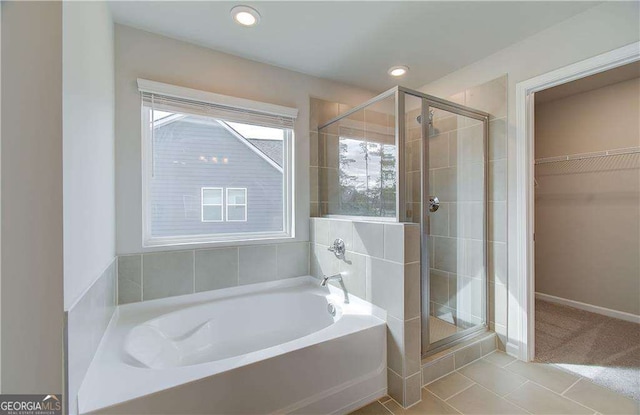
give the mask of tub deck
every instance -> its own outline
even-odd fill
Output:
[[[354,296],[350,296],[350,304],[343,304],[342,291],[333,287],[321,288],[316,278],[306,276],[280,281],[237,287],[119,306],[105,334],[78,394],[79,413],[183,413],[293,413],[301,411],[345,412],[366,400],[386,393],[386,312]],[[265,294],[274,299],[281,294],[299,294],[321,296],[339,307],[340,316],[331,324],[319,330],[283,343],[222,359],[187,365],[152,368],[135,361],[125,350],[126,335],[141,324],[165,315],[213,303]],[[230,313],[228,306],[223,312]]]

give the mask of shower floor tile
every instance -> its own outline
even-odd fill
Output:
[[[440,340],[448,337],[458,332],[460,329],[453,324],[449,323],[438,318],[433,316],[429,316],[429,322],[430,342],[434,343]]]

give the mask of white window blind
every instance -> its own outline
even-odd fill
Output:
[[[167,111],[174,112],[178,110],[193,114],[201,115],[232,122],[258,125],[269,127],[293,129],[295,120],[297,116],[297,109],[233,97],[150,81],[138,79],[138,86],[145,104],[158,111]]]

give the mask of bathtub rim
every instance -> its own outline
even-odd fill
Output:
[[[117,306],[78,392],[77,399],[79,413],[89,413],[155,393],[226,372],[236,368],[283,355],[289,352],[315,345],[377,326],[386,325],[387,315],[386,311],[356,296],[349,294],[350,304],[343,304],[343,294],[340,289],[331,285],[321,289],[318,278],[310,276],[302,276],[284,280],[265,282],[159,299]],[[330,300],[343,306],[343,317],[331,326],[297,339],[275,346],[231,358],[223,361],[241,360],[242,356],[252,356],[252,358],[234,366],[221,370],[210,371],[205,368],[217,365],[220,361],[208,362],[197,365],[201,374],[194,376],[184,376],[188,380],[170,382],[166,385],[134,394],[124,399],[106,399],[100,390],[115,382],[101,383],[99,375],[106,371],[113,379],[114,363],[121,371],[123,367],[150,372],[186,371],[195,366],[186,366],[168,369],[136,368],[115,357],[121,353],[114,345],[122,342],[131,328],[150,319],[182,309],[225,298],[230,298],[258,293],[268,293],[294,289],[300,288],[305,292],[327,291]],[[341,323],[338,329],[334,327]],[[279,351],[273,351],[279,347]]]

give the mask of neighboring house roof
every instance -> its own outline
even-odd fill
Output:
[[[210,124],[219,124],[232,134],[236,138],[242,142],[277,169],[281,171],[283,166],[283,140],[252,139],[244,137],[224,121],[211,119],[205,120],[201,117],[179,114],[174,114],[155,121],[154,124],[155,128],[163,127],[174,122],[179,121]]]
[[[276,163],[278,166],[282,167],[283,161],[283,141],[281,140],[260,139],[252,138],[247,138],[248,141],[256,147],[263,153]]]

